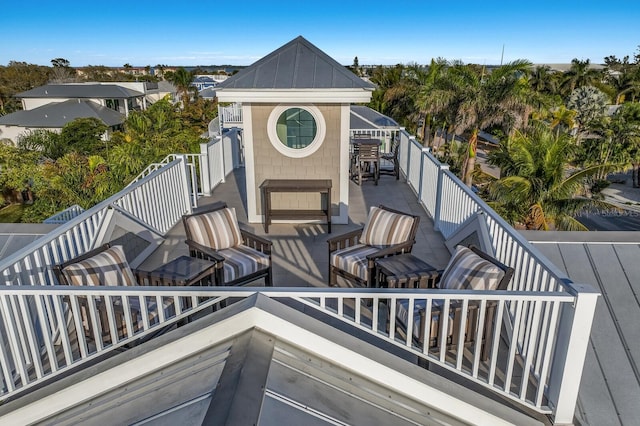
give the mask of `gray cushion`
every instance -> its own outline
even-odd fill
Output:
[[[248,246],[240,245],[239,246],[218,251],[218,253],[225,258],[223,265],[224,281],[229,282],[239,278],[269,267],[269,255],[263,253]]]
[[[504,271],[499,267],[491,262],[486,260],[479,256],[470,249],[463,246],[457,246],[455,252],[444,271],[439,284],[439,288],[444,289],[463,289],[486,290],[495,290],[504,276]]]
[[[192,216],[187,218],[186,224],[191,234],[191,239],[197,243],[215,250],[220,250],[238,246],[242,243],[242,238],[238,224],[235,209],[228,208],[224,208],[219,210]]]
[[[82,285],[97,286],[101,285],[118,286],[132,286],[137,284],[133,273],[126,259],[122,246],[113,246],[89,258],[67,266],[62,271],[70,285]]]
[[[331,265],[332,265],[340,270],[345,271],[364,280],[368,280],[368,263],[367,256],[376,252],[380,249],[362,244],[358,244],[353,246],[338,250],[331,253],[330,259]]]
[[[380,247],[403,243],[408,241],[415,218],[411,216],[392,212],[376,207],[371,207],[368,218],[363,230],[360,240],[362,244]]]

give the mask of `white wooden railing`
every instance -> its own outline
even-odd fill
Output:
[[[132,218],[138,223],[156,234],[164,235],[180,220],[182,215],[191,211],[191,191],[189,183],[186,161],[183,157],[179,157],[148,176],[143,178],[104,201],[88,210],[0,262],[0,278],[5,285],[37,285],[50,284],[54,282],[51,270],[51,266],[81,255],[95,247],[109,210],[114,209]]]
[[[504,292],[376,289],[337,289],[291,288],[271,289],[255,288],[131,287],[84,287],[50,286],[44,293],[38,287],[22,286],[8,286],[0,289],[0,309],[3,321],[0,335],[7,350],[0,353],[2,368],[2,394],[6,397],[30,387],[44,379],[55,376],[74,366],[87,362],[107,351],[113,350],[229,298],[246,298],[258,292],[272,298],[298,302],[358,328],[430,362],[436,363],[454,372],[464,371],[467,378],[508,398],[550,414],[555,411],[548,404],[547,390],[552,386],[549,374],[536,375],[529,367],[535,360],[519,355],[517,339],[504,335],[498,327],[489,342],[491,355],[488,363],[481,363],[482,344],[476,344],[466,349],[472,353],[465,362],[462,338],[466,327],[476,327],[480,336],[484,322],[483,314],[474,324],[469,324],[465,309],[474,302],[480,306],[479,312],[483,313],[489,301],[495,303],[497,315],[514,307],[520,316],[525,310],[532,309],[540,316],[543,311],[551,311],[553,320],[557,321],[563,311],[575,303],[575,297],[563,292]],[[453,326],[461,327],[460,341],[447,343],[445,334],[437,346],[417,345],[411,337],[413,332],[411,323],[402,335],[398,333],[395,313],[397,302],[408,301],[409,317],[413,316],[416,302],[426,303],[428,318],[433,301],[445,310],[455,303],[462,305],[463,318]],[[554,359],[549,350],[539,369],[544,372],[552,372]],[[561,331],[553,328],[540,344],[551,347]],[[530,336],[538,335],[545,325],[539,321],[528,324]],[[444,315],[440,330],[449,330],[449,315]],[[423,341],[429,342],[431,324],[428,320]],[[498,349],[507,356],[498,363]],[[585,304],[574,309],[590,309]]]
[[[515,270],[508,293],[516,292],[565,294],[572,299],[572,303],[563,304],[559,313],[537,302],[533,304],[506,303],[503,319],[512,343],[509,354],[518,353],[525,361],[525,369],[546,384],[545,396],[553,410],[554,422],[571,424],[586,353],[588,338],[595,311],[595,302],[599,294],[592,287],[573,283],[551,262],[546,258],[453,174],[447,165],[442,164],[417,142],[414,137],[402,130],[400,134],[400,167],[424,208],[433,218],[435,227],[446,238],[454,234],[473,214],[482,213],[479,220],[484,220],[495,257]],[[550,367],[547,363],[548,359],[554,359]]]
[[[71,220],[80,214],[85,211],[83,208],[76,204],[44,220],[43,223],[48,224],[62,224],[67,222]]]
[[[219,106],[219,115],[223,128],[229,127],[235,125],[242,125],[243,121],[242,108],[242,104],[236,103],[226,106]]]

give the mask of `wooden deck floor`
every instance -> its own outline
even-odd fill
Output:
[[[421,219],[413,254],[439,268],[444,268],[450,257],[441,234],[433,228],[433,222],[419,203],[411,188],[402,179],[398,181],[389,176],[381,177],[378,187],[371,182],[364,182],[362,186],[350,182],[349,211],[349,225],[333,225],[332,233],[328,234],[325,224],[271,224],[269,234],[265,234],[262,224],[248,224],[247,217],[244,168],[239,168],[228,176],[225,182],[216,187],[211,197],[204,197],[199,200],[199,207],[222,201],[235,208],[242,227],[270,239],[273,243],[273,278],[274,286],[292,287],[322,287],[328,284],[328,252],[327,239],[359,227],[365,222],[369,207],[381,204],[389,205],[396,209],[420,215]],[[140,267],[149,271],[175,258],[188,253],[182,223],[178,223],[169,233],[165,241]]]

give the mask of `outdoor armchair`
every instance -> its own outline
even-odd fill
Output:
[[[480,338],[476,335],[481,315],[479,302],[472,301],[468,303],[466,315],[463,315],[463,302],[454,300],[449,302],[447,330],[443,331],[443,320],[442,311],[445,301],[434,298],[431,303],[430,318],[426,318],[426,300],[416,300],[413,318],[413,342],[422,348],[427,343],[429,349],[438,349],[442,341],[442,332],[446,333],[444,339],[449,349],[455,348],[459,340],[460,332],[464,332],[463,341],[465,346],[475,343],[482,344],[481,353],[483,360],[487,359],[489,347],[486,342],[490,341],[494,329],[496,301],[487,300]],[[513,268],[507,266],[473,246],[457,246],[454,254],[445,269],[433,274],[433,279],[429,281],[428,287],[446,290],[506,290],[514,272]],[[397,324],[402,332],[406,331],[409,308],[409,301],[405,299],[397,301],[396,308]],[[466,318],[464,326],[460,323]]]
[[[329,251],[329,286],[377,287],[376,259],[403,253],[410,253],[414,245],[420,217],[380,205],[379,207],[371,207],[365,227],[328,239]],[[338,277],[342,278],[339,284]]]
[[[63,285],[84,286],[135,286],[145,283],[145,272],[130,268],[121,245],[111,246],[107,243],[82,255],[57,265],[53,265],[53,271],[59,283]],[[125,311],[121,297],[112,297],[109,307],[101,297],[90,298],[80,297],[79,302],[85,334],[89,339],[94,340],[95,329],[102,333],[103,342],[112,339],[109,323],[109,310],[112,310],[118,339],[128,335],[127,330],[127,315],[131,321],[133,334],[143,328],[142,312],[146,311],[149,324],[158,321],[159,310],[155,299],[147,302],[144,310],[140,304],[140,297],[127,297],[130,312]],[[169,298],[162,301],[165,316],[170,316],[175,314],[173,299]],[[97,313],[92,316],[91,311]]]
[[[272,286],[272,261],[271,256],[272,242],[240,228],[237,219],[235,210],[227,207],[226,203],[217,203],[206,210],[183,216],[183,223],[187,238],[186,242],[191,256],[206,259],[216,263],[214,278],[215,285],[222,286],[228,286],[245,285],[264,277],[265,286]]]

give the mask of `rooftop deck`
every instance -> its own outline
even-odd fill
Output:
[[[200,198],[198,204],[199,208],[213,203],[222,201],[235,208],[242,227],[271,240],[273,244],[273,282],[275,287],[326,287],[328,282],[328,248],[326,240],[330,237],[350,231],[363,225],[365,221],[370,207],[382,204],[420,216],[420,225],[412,253],[440,270],[445,267],[450,257],[442,235],[434,229],[433,221],[418,202],[415,194],[405,182],[396,180],[391,176],[382,176],[377,187],[371,182],[363,182],[362,187],[350,181],[349,212],[349,225],[332,225],[332,233],[328,234],[326,224],[272,224],[267,235],[262,224],[251,224],[247,222],[245,179],[244,168],[238,168],[213,190],[212,196]],[[164,243],[139,267],[145,270],[151,270],[181,255],[188,255],[183,225],[181,221],[170,230]]]
[[[201,154],[172,155],[159,164],[152,165],[127,188],[62,225],[0,263],[0,274],[5,282],[0,295],[0,332],[3,396],[11,397],[122,347],[208,309],[217,302],[231,298],[267,297],[304,307],[305,311],[331,317],[338,324],[347,324],[410,356],[419,358],[498,396],[553,418],[554,423],[571,423],[598,293],[590,286],[573,283],[461,182],[406,132],[400,131],[400,170],[407,181],[383,177],[379,186],[350,184],[349,225],[335,225],[332,235],[337,235],[363,224],[369,206],[383,204],[420,214],[422,219],[414,254],[437,267],[444,267],[450,256],[443,243],[447,239],[463,237],[468,229],[481,234],[489,252],[516,271],[507,291],[457,290],[353,289],[327,288],[327,235],[325,224],[273,225],[267,237],[274,242],[274,284],[279,287],[271,289],[254,288],[176,287],[58,286],[51,267],[115,238],[114,228],[126,222],[132,236],[164,241],[151,255],[143,249],[132,251],[141,258],[148,255],[141,266],[149,270],[187,252],[180,217],[205,204],[224,201],[237,209],[241,224],[264,236],[262,225],[247,223],[242,169],[236,164],[239,142],[228,132],[203,145]],[[441,333],[437,345],[415,344],[410,323],[404,337],[397,333],[395,308],[401,300],[407,303],[410,318],[423,302],[429,318],[432,304],[446,310],[461,304],[461,319],[451,321],[445,314],[438,329],[457,327],[458,342],[447,342],[447,333]],[[117,332],[113,306],[100,313],[96,307],[90,312],[93,325],[104,321],[110,331],[105,335],[94,325],[88,336],[74,331],[83,328],[80,301],[117,300],[124,307],[125,334]],[[151,323],[145,314],[135,328],[131,303],[138,300],[141,306],[150,298],[160,307],[166,301],[177,307],[174,313],[161,310]],[[483,344],[464,345],[463,338],[467,332],[482,334],[484,313],[489,305],[495,308],[496,332]],[[433,324],[428,321],[423,340],[429,342]],[[480,359],[483,345],[491,351],[487,359]],[[388,308],[388,317],[382,323],[379,314]],[[467,314],[479,306],[479,315]]]

